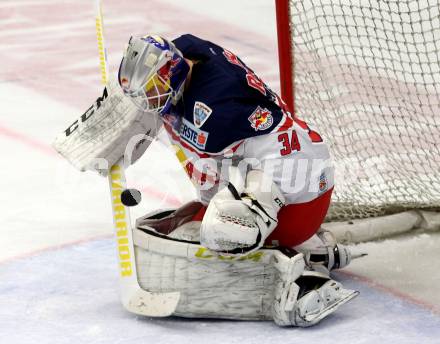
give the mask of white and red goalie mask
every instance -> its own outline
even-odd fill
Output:
[[[141,37],[131,37],[120,65],[118,77],[119,83],[124,93],[129,96],[138,108],[145,112],[156,112],[164,115],[168,110],[172,103],[177,102],[183,91],[184,84],[190,69],[188,64],[179,50],[170,42],[158,36],[149,35]]]

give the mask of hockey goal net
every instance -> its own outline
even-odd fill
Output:
[[[277,15],[282,94],[297,115],[315,125],[326,139],[332,152],[336,168],[336,185],[333,200],[327,219],[333,221],[373,217],[413,209],[440,209],[440,1],[433,0],[277,0]]]

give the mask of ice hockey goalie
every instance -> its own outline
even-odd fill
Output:
[[[139,158],[162,127],[177,150],[177,156],[197,189],[200,198],[177,209],[159,210],[138,219],[132,233],[136,260],[137,278],[142,289],[157,295],[177,291],[181,297],[171,314],[186,317],[208,317],[238,319],[272,319],[280,326],[312,326],[356,296],[357,292],[343,288],[341,284],[330,277],[330,271],[347,265],[351,258],[348,248],[336,243],[330,233],[320,229],[330,203],[333,186],[333,169],[326,143],[314,128],[290,113],[283,101],[235,54],[211,42],[187,34],[171,41],[155,35],[131,37],[121,62],[117,79],[110,82],[103,95],[83,116],[56,139],[55,148],[81,170],[94,169],[103,174],[127,152],[132,162]],[[141,137],[133,145],[133,137]]]

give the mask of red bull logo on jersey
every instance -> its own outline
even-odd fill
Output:
[[[205,149],[206,143],[208,139],[209,133],[201,130],[197,128],[191,123],[185,119],[184,119],[181,126],[180,135],[182,139],[198,149]]]
[[[251,125],[255,130],[256,131],[261,130],[265,130],[271,127],[273,123],[273,116],[271,115],[271,111],[270,111],[266,108],[262,109],[259,105],[251,115],[248,119],[250,121]]]

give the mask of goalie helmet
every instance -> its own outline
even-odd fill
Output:
[[[125,95],[130,96],[136,106],[146,112],[157,112],[161,114],[165,114],[172,104],[177,102],[183,91],[184,84],[190,68],[180,51],[175,47],[173,43],[158,36],[149,35],[141,37],[131,37],[119,68],[118,81]]]

